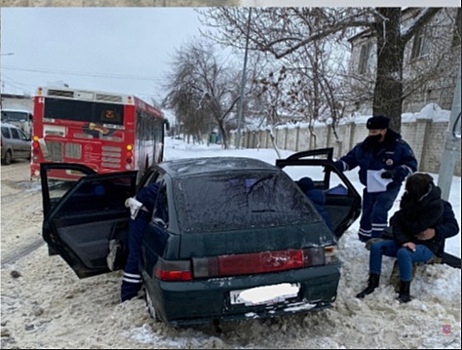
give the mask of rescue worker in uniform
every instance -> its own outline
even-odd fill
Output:
[[[135,197],[128,198],[125,204],[130,208],[130,213],[128,239],[128,256],[123,275],[121,290],[121,303],[136,297],[142,286],[142,281],[139,269],[139,261],[143,236],[146,228],[152,216],[154,206],[158,196],[159,188],[159,183],[152,183],[139,191]]]
[[[362,205],[362,213],[358,235],[361,241],[365,242],[372,238],[379,238],[383,230],[387,227],[388,213],[398,195],[402,184],[406,177],[417,170],[417,161],[409,144],[404,141],[400,135],[389,128],[389,118],[382,116],[373,116],[367,120],[368,135],[364,141],[358,144],[344,156],[334,163],[341,172],[351,170],[358,166],[360,182],[364,185]]]

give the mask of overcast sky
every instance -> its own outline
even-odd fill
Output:
[[[195,36],[200,37],[199,28],[200,24],[195,8],[179,7],[145,7],[141,8],[123,7],[84,8],[74,7],[1,7],[1,67],[2,93],[24,93],[34,94],[38,86],[49,85],[55,83],[66,83],[71,87],[134,94],[159,98],[163,93],[159,83],[163,81],[167,72],[171,67],[170,63],[176,49]],[[280,6],[309,4],[318,6],[320,0],[241,0],[242,5],[257,5]],[[340,0],[325,0],[328,6]],[[358,0],[352,0],[350,6],[357,5]],[[425,3],[432,0],[421,0]]]
[[[172,55],[189,39],[200,36],[198,14],[192,8],[20,8],[1,8],[1,66],[3,92],[20,93],[24,91],[34,94],[37,86],[58,82],[65,82],[71,87],[153,96],[158,96],[162,91],[159,86],[169,68]]]

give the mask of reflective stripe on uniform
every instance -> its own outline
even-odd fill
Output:
[[[124,272],[123,281],[125,281],[129,283],[142,283],[141,275],[139,274],[135,274]]]
[[[136,278],[140,279],[141,277],[141,275],[139,274],[134,274],[126,272],[124,272],[124,277],[135,278],[136,280]]]
[[[140,280],[134,279],[130,279],[125,277],[124,276],[122,280],[129,283],[139,284],[143,283],[142,282],[141,278]]]
[[[363,236],[370,237],[371,237],[371,234],[372,230],[365,230],[361,228],[360,227],[358,234]]]
[[[377,232],[382,233],[383,231],[387,226],[387,224],[386,223],[382,224],[380,224],[372,223],[372,232]]]

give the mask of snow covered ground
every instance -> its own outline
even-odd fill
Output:
[[[357,238],[358,221],[339,241],[339,255],[342,261],[342,272],[337,299],[332,308],[323,311],[268,320],[254,320],[222,323],[223,333],[217,333],[212,325],[189,328],[177,328],[152,322],[146,311],[144,300],[136,299],[119,304],[120,272],[79,280],[59,256],[48,257],[45,245],[13,264],[2,266],[1,274],[2,348],[232,348],[237,349],[250,348],[430,348],[461,349],[461,270],[442,265],[428,265],[418,270],[411,286],[411,293],[415,298],[408,304],[401,305],[395,300],[396,294],[387,280],[394,260],[384,257],[383,276],[379,289],[361,301],[353,296],[365,286],[368,272],[368,252]],[[238,149],[224,150],[218,145],[187,145],[183,141],[167,138],[165,155],[167,159],[208,156],[240,156],[258,158],[273,164],[277,153],[272,149]],[[450,197],[460,226],[460,177],[454,177]],[[446,250],[460,257],[460,234],[447,242]],[[15,220],[2,214],[2,250],[7,243],[3,234],[9,232],[9,220]],[[349,179],[361,190],[356,171],[346,173]],[[281,150],[281,156],[286,157],[293,152]],[[11,277],[12,270],[22,275],[16,278]],[[32,215],[31,219],[34,223],[37,218]],[[432,174],[437,182],[437,174]],[[4,187],[2,177],[2,197]]]

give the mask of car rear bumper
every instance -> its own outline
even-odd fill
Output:
[[[330,306],[335,301],[340,277],[340,264],[287,271],[278,273],[198,280],[189,282],[166,282],[150,277],[145,273],[143,275],[147,291],[150,295],[157,312],[163,321],[176,325],[184,325],[208,322],[215,319],[232,320],[273,317],[319,310]],[[275,286],[283,283],[298,283],[300,288],[296,296],[277,302],[273,301],[256,305],[233,304],[230,299],[230,291],[243,290],[264,286]]]

